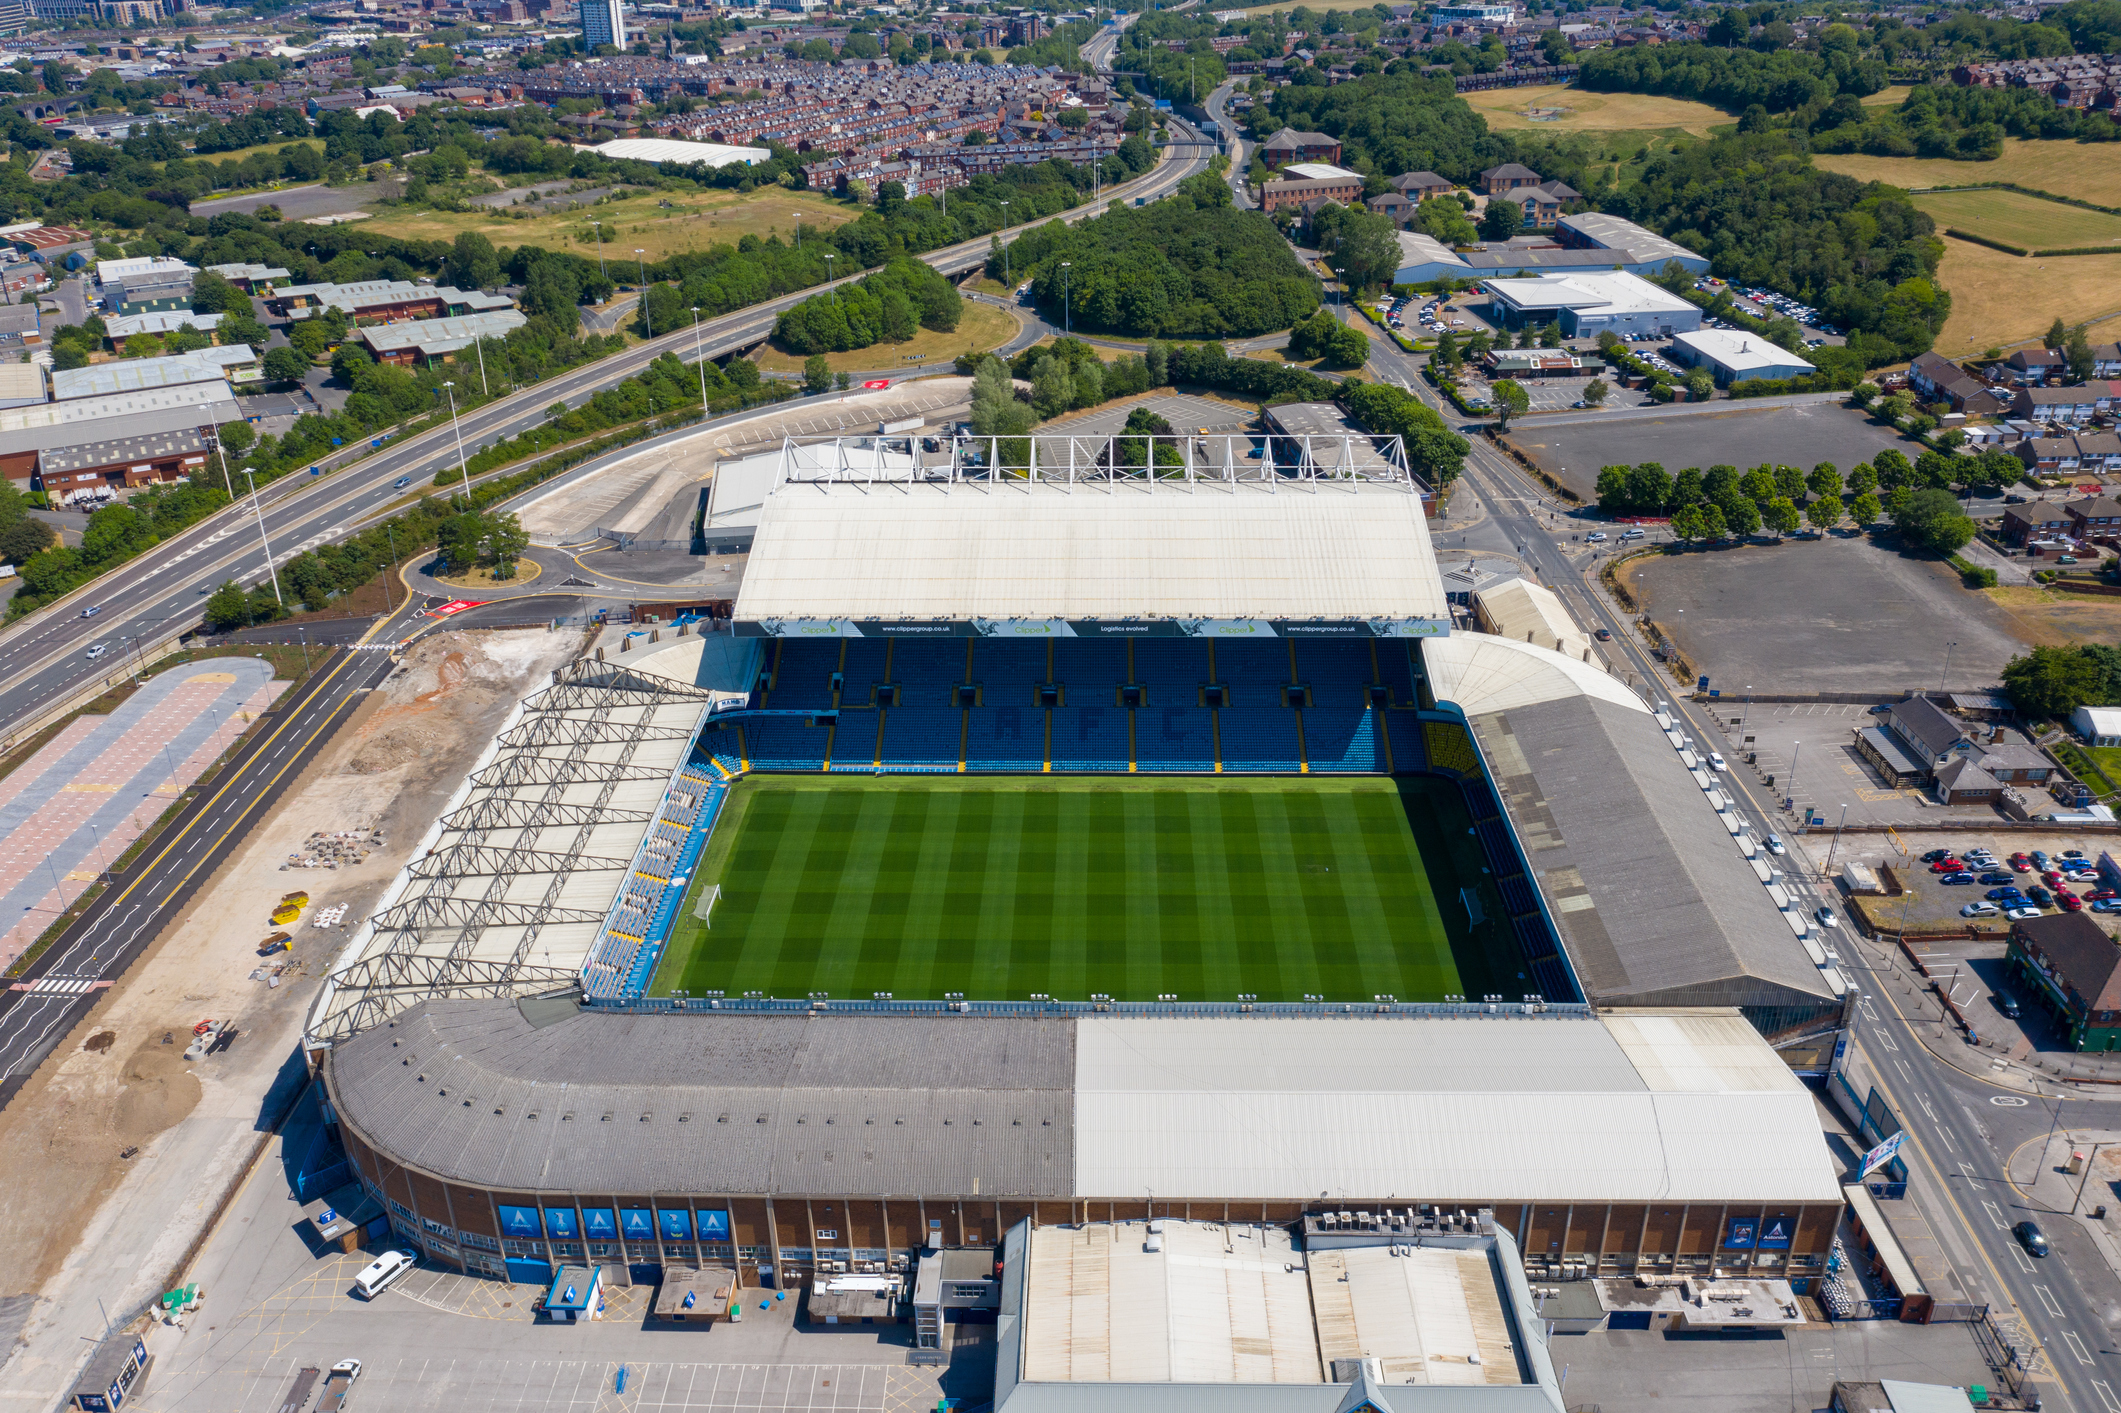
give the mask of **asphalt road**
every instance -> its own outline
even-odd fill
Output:
[[[28,970],[15,989],[0,991],[0,1106],[11,1100],[46,1055],[99,998],[98,984],[122,974],[230,854],[368,690],[379,684],[395,665],[387,652],[347,648],[325,653],[316,674],[260,720],[235,758],[196,792],[187,807],[129,866],[113,875],[105,892]]]
[[[2041,1355],[2036,1378],[2049,1405],[2083,1413],[2121,1413],[2121,1349],[2112,1325],[2121,1321],[2121,1287],[2083,1231],[2065,1217],[2043,1222],[2055,1253],[2037,1263],[2021,1251],[2008,1228],[2035,1212],[2004,1177],[2008,1154],[2048,1130],[2052,1106],[1972,1077],[1932,1055],[1897,1002],[1891,966],[1853,933],[1838,894],[1795,849],[1781,860],[1782,880],[1808,917],[1826,905],[1840,921],[1821,939],[1862,995],[1851,1041],[1869,1062],[1879,1087],[1907,1129],[1912,1199],[1920,1204],[1971,1300],[1986,1301],[2017,1344]],[[1593,512],[1573,510],[1549,498],[1418,377],[1419,362],[1375,335],[1373,367],[1434,407],[1473,444],[1460,494],[1471,491],[1486,514],[1466,527],[1507,541],[1528,574],[1557,593],[1585,629],[1607,628],[1613,637],[1602,646],[1637,690],[1647,690],[1693,739],[1708,745],[1718,734],[1705,709],[1680,696],[1621,615],[1589,583],[1603,556],[1579,537],[1598,523]],[[1756,839],[1790,828],[1778,805],[1748,774],[1733,770],[1720,781]],[[2121,1127],[2121,1107],[2071,1096],[2070,1123],[2085,1128]],[[1930,1023],[1932,1044],[1958,1044],[1956,1037]]]
[[[482,447],[543,423],[546,408],[559,401],[577,407],[597,391],[625,380],[665,352],[690,360],[741,351],[766,339],[780,311],[819,291],[813,288],[666,335],[465,412],[454,427],[448,424],[387,445],[367,459],[317,478],[288,477],[263,490],[257,510],[248,497],[105,576],[68,600],[27,618],[0,635],[0,747],[41,710],[106,677],[117,652],[98,663],[84,657],[91,644],[152,646],[196,625],[206,596],[225,579],[251,584],[267,578],[266,542],[275,562],[345,536],[385,516],[431,485],[434,474],[458,462]],[[1180,122],[1180,140],[1151,172],[1107,193],[1112,200],[1164,195],[1185,178],[1205,169],[1214,148]],[[985,261],[989,245],[984,237],[921,257],[947,274],[971,270]],[[1089,203],[1061,218],[1074,222],[1095,213]],[[91,605],[102,610],[91,619],[80,616]]]

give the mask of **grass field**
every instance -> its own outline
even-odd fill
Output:
[[[599,206],[516,219],[504,208],[484,208],[463,212],[382,208],[365,229],[397,237],[449,241],[467,230],[481,233],[501,248],[528,245],[569,251],[594,260],[597,249],[590,219],[602,222],[603,250],[619,279],[618,266],[632,264],[637,247],[650,259],[737,242],[742,236],[778,233],[784,241],[792,238],[798,216],[805,227],[829,228],[850,220],[855,212],[845,204],[819,194],[767,187],[745,195],[721,190],[632,196]],[[668,210],[658,205],[664,199],[673,203]]]
[[[2071,141],[2006,139],[2002,156],[1994,162],[1963,162],[1940,159],[1874,156],[1863,154],[1822,154],[1813,158],[1818,167],[1906,188],[1970,185],[2001,181],[2111,207],[2121,207],[2121,144],[2082,144]]]
[[[1937,279],[1952,294],[1952,312],[1935,345],[1939,353],[1956,359],[1997,344],[2004,347],[2042,336],[2056,316],[2071,325],[2121,311],[2121,255],[2022,258],[1947,237]],[[2094,324],[2094,342],[2113,338],[2106,325]]]
[[[1952,227],[2028,249],[2121,244],[2121,218],[2001,189],[1919,195],[1911,200],[1942,227]]]
[[[1671,130],[1706,136],[1711,126],[1736,122],[1736,116],[1707,104],[1663,96],[1594,92],[1564,84],[1475,91],[1460,95],[1496,130],[1512,130],[1613,132],[1647,130]],[[1555,116],[1536,119],[1529,115],[1535,110],[1558,111]]]
[[[733,787],[652,989],[869,999],[877,991],[908,999],[1025,999],[1035,992],[1078,1002],[1097,992],[1122,1000],[1233,1001],[1243,992],[1265,999],[1438,999],[1446,994],[1519,994],[1516,965],[1485,961],[1515,950],[1455,789],[1440,781],[1387,779],[1245,780],[1207,779],[750,776]],[[1474,879],[1487,921],[1472,928],[1457,888]],[[693,915],[701,889],[721,886],[708,927]]]
[[[1023,326],[1006,311],[981,302],[965,301],[958,329],[947,334],[920,328],[911,340],[897,344],[880,342],[867,348],[826,354],[827,363],[835,373],[948,364],[966,350],[983,351],[1000,346],[1020,333]],[[766,371],[801,372],[807,359],[771,342],[754,360]]]

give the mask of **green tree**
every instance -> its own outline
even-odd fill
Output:
[[[239,457],[257,441],[257,435],[254,428],[246,421],[237,420],[222,424],[216,430],[221,447],[230,455]]]
[[[1761,516],[1758,506],[1753,500],[1741,497],[1719,507],[1730,533],[1740,539],[1750,538],[1761,528]]]
[[[1806,509],[1806,516],[1811,525],[1822,532],[1831,531],[1844,517],[1844,507],[1838,495],[1823,495],[1809,504]]]
[[[485,550],[493,561],[497,578],[514,578],[516,564],[529,547],[531,539],[514,512],[498,512],[485,517]]]
[[[1756,503],[1765,501],[1776,495],[1776,482],[1772,469],[1764,464],[1746,473],[1740,480],[1739,491],[1742,496]]]
[[[990,353],[975,369],[971,418],[974,434],[978,436],[1014,437],[1027,433],[1036,421],[1036,412],[1027,404],[1017,399],[1008,365]]]
[[[2065,346],[2068,336],[2068,329],[2059,314],[2053,320],[2046,334],[2044,342],[2047,348],[2058,350]]]
[[[1794,501],[1803,500],[1807,488],[1805,474],[1797,467],[1777,464],[1774,469],[1774,479],[1777,494]]]
[[[232,580],[225,580],[206,601],[203,611],[204,624],[211,632],[224,632],[249,625],[250,620],[249,599],[243,588]]]
[[[1490,242],[1506,242],[1520,233],[1523,227],[1523,209],[1516,202],[1503,197],[1490,197],[1479,225],[1480,236]]]
[[[805,391],[810,394],[821,394],[833,390],[832,371],[826,358],[821,354],[814,354],[805,361],[804,368]]]
[[[299,382],[306,376],[311,364],[291,348],[280,347],[267,350],[263,360],[263,376],[272,381]]]
[[[1601,407],[1611,391],[1610,385],[1600,378],[1594,378],[1583,388],[1583,399],[1594,407]]]
[[[2101,664],[2071,647],[2040,646],[2033,648],[2029,654],[2011,659],[2002,671],[2003,686],[2016,708],[2030,715],[2067,715],[2080,706],[2100,700],[2105,685]]]
[[[1722,508],[1713,502],[1702,505],[1700,520],[1702,538],[1712,541],[1720,540],[1732,533],[1732,528]]]
[[[1510,419],[1528,411],[1530,403],[1529,393],[1515,380],[1503,379],[1492,383],[1492,402],[1496,413],[1499,428],[1506,430]]]
[[[1873,491],[1865,490],[1855,496],[1848,505],[1850,520],[1860,528],[1865,528],[1877,522],[1882,516],[1883,508],[1878,497]]]
[[[1823,461],[1815,466],[1806,479],[1806,487],[1816,497],[1834,499],[1837,503],[1843,491],[1843,479],[1834,463]]]
[[[1690,503],[1679,507],[1670,520],[1670,531],[1683,543],[1691,543],[1705,538],[1704,523],[1705,505],[1700,503]]]
[[[1705,368],[1697,367],[1689,370],[1683,380],[1692,401],[1708,401],[1713,395],[1715,387],[1713,375]]]
[[[1905,509],[1896,511],[1894,518],[1896,527],[1909,546],[1940,554],[1954,553],[1971,539],[1977,531],[1974,522],[1961,511],[1958,501],[1948,491],[1929,488],[1914,492]]]
[[[1801,522],[1800,513],[1794,500],[1787,496],[1777,496],[1766,503],[1763,509],[1763,522],[1770,532],[1779,537],[1790,535],[1797,531]]]
[[[1870,463],[1858,462],[1850,471],[1846,485],[1850,493],[1860,495],[1874,491],[1878,485],[1878,476]]]
[[[58,533],[43,521],[24,517],[0,529],[0,561],[19,566],[31,557],[48,549],[58,542]]]

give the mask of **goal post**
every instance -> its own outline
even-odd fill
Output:
[[[720,894],[720,885],[709,885],[700,893],[693,910],[694,916],[711,927],[711,911]]]

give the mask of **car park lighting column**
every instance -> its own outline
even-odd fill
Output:
[[[266,557],[268,570],[274,589],[276,601],[284,606],[284,601],[277,578],[277,574],[254,480],[253,467],[243,467],[253,503],[253,507]]]

